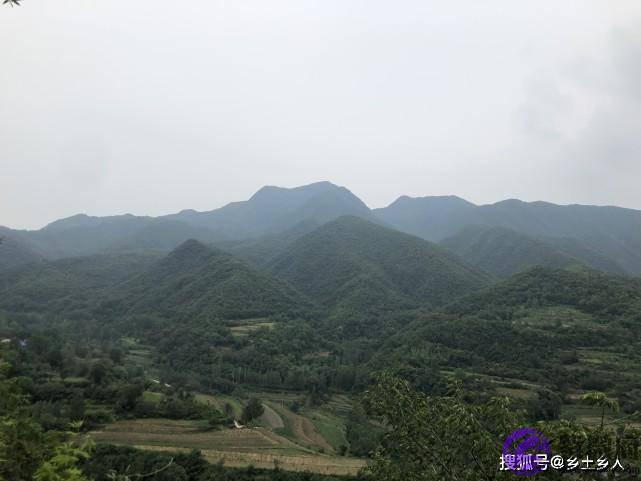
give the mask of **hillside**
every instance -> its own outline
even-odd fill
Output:
[[[121,302],[130,314],[153,314],[172,319],[201,319],[210,320],[218,318],[239,319],[267,316],[274,314],[299,312],[309,306],[308,302],[290,287],[268,275],[251,268],[244,262],[222,251],[209,248],[195,240],[188,240],[143,273],[130,279],[118,288],[122,293]]]
[[[606,258],[607,266],[621,266],[629,274],[641,274],[641,211],[623,208],[580,205],[560,205],[544,202],[527,202],[511,199],[488,205],[477,206],[456,197],[432,197],[416,198],[402,197],[388,207],[374,211],[384,222],[397,229],[437,242],[454,235],[466,226],[475,225],[504,227],[534,238],[548,241],[552,239],[573,239],[566,246],[564,253],[585,261],[590,257],[587,252],[595,252],[599,258]]]
[[[0,270],[39,261],[43,258],[35,249],[19,236],[15,235],[11,229],[0,226]]]
[[[272,261],[269,266],[270,271],[289,282],[301,291],[329,308],[339,308],[343,313],[385,311],[396,308],[414,306],[431,303],[438,304],[482,286],[487,282],[487,276],[468,266],[458,258],[433,244],[418,238],[389,229],[356,217],[343,217],[324,225],[293,242],[287,250]]]
[[[15,312],[65,313],[74,317],[81,316],[92,317],[89,313],[109,289],[133,275],[137,274],[150,266],[158,258],[149,254],[104,254],[98,255],[30,263],[0,272],[0,308]]]
[[[166,217],[201,227],[212,228],[225,233],[226,237],[233,239],[249,239],[286,230],[302,222],[310,222],[321,224],[344,215],[353,215],[365,218],[374,219],[368,207],[346,188],[337,186],[329,182],[320,182],[290,189],[271,186],[263,187],[247,201],[235,202],[219,209],[207,212],[184,211]]]
[[[521,394],[530,396],[546,389],[567,394],[580,389],[610,391],[612,395],[627,400],[627,392],[641,388],[641,350],[641,281],[587,270],[581,271],[537,268],[522,273],[491,287],[457,300],[440,313],[433,312],[420,317],[387,341],[372,362],[372,368],[418,366],[423,353],[430,353],[430,369],[427,374],[419,369],[413,371],[417,383],[427,382],[430,390],[447,382],[437,371],[460,369],[468,385],[475,378],[476,389],[513,385],[519,379]]]
[[[498,277],[508,277],[513,274],[538,266],[561,268],[577,267],[582,265],[581,261],[566,254],[544,242],[502,227],[475,226],[468,226],[455,235],[443,240],[439,244],[460,256],[468,263],[477,267]]]
[[[208,229],[192,226],[185,223],[157,218],[128,215],[104,217],[93,217],[82,214],[56,221],[37,231],[15,231],[7,228],[5,235],[9,239],[16,239],[43,258],[54,259],[87,256],[112,251],[130,251],[154,249],[167,251],[173,249],[186,240],[194,238],[207,242],[222,239],[222,236]],[[7,257],[0,249],[0,258]]]

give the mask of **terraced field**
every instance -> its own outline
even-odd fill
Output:
[[[244,466],[253,465],[257,467],[271,468],[278,466],[283,469],[331,474],[354,474],[365,465],[364,460],[319,454],[265,428],[228,429],[219,431],[208,431],[203,422],[193,421],[175,421],[163,419],[137,420],[119,421],[89,435],[97,442],[128,445],[147,450],[182,451],[197,449],[211,462],[221,461],[230,466]],[[302,421],[298,429],[313,443],[323,443],[308,428]]]

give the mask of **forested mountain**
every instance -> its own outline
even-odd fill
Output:
[[[304,221],[321,224],[344,215],[354,215],[366,218],[373,218],[369,208],[346,188],[337,186],[329,182],[319,182],[310,185],[289,189],[270,186],[263,187],[247,201],[235,202],[216,210],[207,212],[184,211],[167,217],[195,225],[219,229],[230,239],[246,239],[279,232],[290,228]]]
[[[252,264],[261,267],[267,265],[275,257],[288,249],[289,245],[302,236],[315,230],[319,225],[315,220],[305,220],[281,232],[273,234],[268,234],[255,238],[236,241],[229,241],[214,243],[215,246],[220,248],[246,260]]]
[[[108,289],[149,267],[158,257],[153,254],[114,253],[63,259],[52,261],[43,260],[0,271],[0,308],[15,312],[39,312],[56,313],[63,312],[70,316],[78,318],[92,317],[90,310],[95,307]]]
[[[498,277],[507,277],[511,275],[536,266],[564,268],[577,267],[584,265],[579,259],[571,257],[552,246],[540,240],[529,237],[512,230],[500,227],[480,226],[470,226],[462,229],[459,233],[440,242],[440,245],[457,254],[467,262]],[[599,264],[598,268],[604,264]]]
[[[468,225],[483,225],[504,227],[535,238],[571,238],[578,247],[577,256],[569,243],[565,251],[574,257],[581,258],[580,252],[593,251],[625,269],[630,274],[641,274],[641,211],[623,208],[576,205],[561,206],[545,202],[524,202],[517,200],[508,200],[489,205],[477,206],[456,197],[432,197],[416,198],[402,197],[387,207],[374,211],[382,220],[397,229],[437,242],[454,235]]]
[[[128,314],[152,314],[175,320],[191,320],[240,319],[267,316],[274,314],[297,312],[310,307],[309,302],[288,285],[252,268],[244,262],[222,251],[210,248],[193,239],[182,244],[167,256],[154,264],[150,268],[119,286],[120,302]]]
[[[641,274],[641,211],[620,208],[574,205],[561,206],[544,202],[525,202],[513,200],[478,206],[455,196],[412,198],[404,196],[385,208],[371,210],[357,197],[348,190],[327,181],[294,188],[263,187],[247,201],[234,202],[215,210],[204,212],[189,210],[156,218],[125,215],[106,217],[93,217],[82,214],[56,221],[37,231],[19,231],[1,227],[0,236],[6,237],[6,247],[0,255],[0,269],[44,258],[51,259],[91,255],[105,252],[154,250],[164,254],[190,238],[228,250],[258,266],[266,264],[300,236],[325,223],[346,215],[355,216],[435,242],[448,241],[455,252],[459,249],[484,255],[484,268],[501,276],[535,265],[569,265],[570,258],[605,272]],[[481,227],[492,227],[498,230],[485,230],[481,236]]]
[[[149,217],[140,217],[129,215],[106,217],[92,217],[82,214],[56,221],[37,231],[18,231],[7,229],[6,233],[7,239],[16,239],[44,258],[55,259],[93,255],[99,253],[118,251],[155,249],[168,251],[190,238],[195,238],[207,242],[221,239],[221,236],[207,229],[192,226],[181,222]]]
[[[441,312],[432,312],[419,316],[386,342],[372,362],[372,366],[396,365],[417,383],[431,390],[445,384],[440,369],[462,369],[471,374],[495,376],[497,384],[506,379],[521,379],[562,394],[580,389],[606,391],[612,388],[623,404],[630,403],[630,410],[638,409],[639,403],[628,396],[630,392],[641,393],[641,381],[637,373],[641,367],[640,345],[641,341],[641,280],[608,275],[589,270],[577,271],[537,268],[522,273],[491,287],[457,300]],[[429,364],[429,368],[408,369],[408,366],[419,366],[421,362]]]
[[[293,242],[289,248],[270,263],[269,269],[275,275],[284,279],[316,301],[332,309],[338,309],[342,316],[374,312],[381,313],[400,308],[428,304],[439,304],[488,283],[488,276],[466,264],[456,256],[427,241],[383,227],[360,218],[347,216],[324,225]]]
[[[24,264],[38,261],[42,259],[42,256],[20,236],[16,236],[12,230],[4,227],[0,227],[0,241],[2,245],[2,249],[0,249],[0,270],[13,267]]]

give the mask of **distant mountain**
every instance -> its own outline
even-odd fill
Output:
[[[441,196],[414,198],[402,196],[390,205],[373,211],[377,216],[389,225],[397,229],[423,238],[434,242],[438,242],[446,238],[454,235],[467,225],[482,224],[482,222],[475,222],[475,216],[478,206],[456,196]]]
[[[616,274],[623,274],[627,272],[618,263],[604,255],[601,254],[594,249],[589,247],[584,243],[576,239],[567,237],[543,237],[542,239],[547,245],[551,245],[559,251],[567,255],[575,258],[587,265],[593,268],[607,273]]]
[[[82,214],[56,221],[37,231],[15,231],[8,229],[6,235],[8,239],[20,239],[24,246],[30,246],[30,250],[42,258],[55,259],[70,257],[88,256],[109,251],[128,251],[154,249],[169,251],[190,238],[194,238],[207,242],[222,239],[219,235],[208,229],[192,226],[181,222],[157,218],[128,215],[104,217],[94,217]],[[0,247],[0,260],[4,257]]]
[[[119,300],[129,314],[154,314],[171,319],[192,320],[237,319],[268,316],[274,314],[299,312],[309,307],[310,303],[292,288],[284,283],[252,268],[244,262],[222,251],[210,248],[195,240],[188,240],[143,273],[130,279],[118,287],[123,296]]]
[[[289,229],[303,222],[312,222],[319,225],[344,215],[352,215],[374,220],[375,218],[368,207],[357,197],[344,187],[340,187],[328,182],[320,182],[296,188],[284,188],[269,186],[262,188],[247,201],[231,203],[219,209],[207,212],[186,211],[165,217],[194,225],[217,230],[230,239],[248,239],[276,233]]]
[[[81,313],[90,318],[89,310],[93,308],[102,297],[99,292],[112,287],[133,275],[145,270],[156,260],[157,256],[136,254],[104,254],[74,258],[68,258],[52,261],[42,260],[0,271],[0,307],[9,311],[38,312],[64,312],[68,314]]]
[[[397,229],[437,242],[456,234],[465,227],[471,225],[482,225],[504,227],[532,237],[547,241],[551,238],[561,238],[566,239],[567,252],[585,262],[587,251],[597,253],[599,257],[608,259],[608,264],[621,266],[630,274],[641,274],[641,211],[623,208],[575,205],[562,206],[544,202],[524,202],[517,200],[508,200],[489,205],[477,206],[456,197],[434,197],[416,198],[402,197],[388,207],[374,211],[384,222]],[[580,254],[573,249],[567,239],[572,239]]]
[[[502,227],[478,226],[468,226],[455,235],[440,242],[440,245],[457,254],[467,262],[498,277],[508,277],[516,273],[538,266],[557,268],[577,267],[585,264],[578,259],[564,253],[553,246],[542,241]],[[616,269],[615,265],[609,267]]]
[[[40,259],[55,259],[121,251],[136,252],[151,250],[166,253],[188,239],[195,239],[207,244],[214,244],[246,259],[256,266],[264,265],[296,239],[314,228],[343,216],[354,216],[435,242],[440,242],[459,234],[463,229],[479,226],[507,229],[512,232],[510,239],[501,239],[495,235],[493,243],[484,242],[485,257],[497,259],[514,239],[514,233],[542,243],[556,252],[551,260],[551,252],[535,254],[532,250],[545,250],[541,244],[519,243],[532,259],[539,255],[543,265],[565,265],[566,256],[603,271],[641,275],[641,211],[612,207],[572,205],[562,206],[544,202],[524,202],[512,199],[489,205],[478,206],[456,196],[412,198],[403,196],[385,208],[372,210],[347,189],[327,181],[294,188],[263,187],[246,201],[234,202],[216,210],[201,212],[189,210],[161,217],[141,217],[130,215],[95,217],[81,214],[56,221],[37,231],[20,231],[5,229],[0,232],[7,240],[0,248],[0,269]],[[504,275],[532,264],[527,259],[522,265],[514,258],[494,272]],[[473,251],[473,239],[459,239],[462,247]],[[491,251],[494,244],[499,250]]]
[[[295,241],[269,264],[270,271],[323,305],[346,316],[371,314],[380,315],[395,309],[413,307],[424,304],[439,304],[487,284],[488,277],[475,268],[470,267],[457,257],[436,245],[418,238],[389,229],[357,217],[342,217],[320,227]]]
[[[0,271],[9,268],[42,260],[42,257],[35,248],[19,235],[17,235],[10,229],[0,226]]]
[[[278,255],[282,253],[297,239],[313,231],[319,227],[318,223],[312,220],[307,220],[301,222],[290,228],[278,233],[273,234],[269,234],[255,238],[237,241],[230,241],[215,243],[215,246],[247,261],[251,264],[258,267],[262,267],[268,264]]]

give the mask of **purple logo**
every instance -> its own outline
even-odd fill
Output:
[[[511,432],[506,438],[503,444],[501,462],[501,469],[511,471],[516,474],[522,476],[531,476],[547,469],[550,457],[550,450],[548,440],[534,428],[524,427]]]

